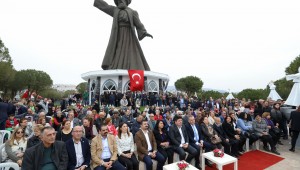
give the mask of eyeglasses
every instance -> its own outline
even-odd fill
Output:
[[[18,134],[23,133],[21,134],[25,133],[23,131],[19,131],[15,133]]]

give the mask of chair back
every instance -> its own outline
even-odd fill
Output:
[[[13,168],[15,170],[20,170],[20,168],[17,163],[11,162],[7,162],[5,163],[0,163],[0,170],[10,170],[10,168]]]
[[[0,163],[1,163],[5,160],[2,160],[3,152],[4,151],[5,152],[5,144],[1,144],[0,147]],[[5,154],[7,153],[3,153]],[[4,159],[5,159],[5,158],[4,157]]]
[[[11,133],[10,131],[6,130],[0,130],[0,144],[6,143],[4,142],[9,139],[10,139]]]

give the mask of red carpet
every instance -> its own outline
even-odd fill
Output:
[[[284,158],[271,154],[266,153],[258,150],[254,150],[254,151],[247,152],[242,155],[238,161],[238,169],[241,170],[262,170],[266,168],[275,164],[284,159]],[[234,168],[234,163],[223,166],[223,169],[225,170],[233,170]],[[214,164],[212,168],[211,168],[207,166],[204,168],[207,170],[216,170],[216,164]]]

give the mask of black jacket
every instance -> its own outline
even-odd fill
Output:
[[[175,124],[169,127],[169,134],[170,140],[173,146],[179,147],[181,143],[181,136],[178,128]],[[181,129],[182,131],[183,136],[185,140],[185,143],[189,143],[189,140],[187,132],[184,125],[183,125]]]
[[[28,139],[27,144],[27,145],[26,149],[30,148],[40,143],[41,141],[39,137],[34,135],[33,137],[32,135],[32,137]]]
[[[223,140],[221,141],[225,141],[226,139],[230,139],[229,138],[225,132],[222,126],[220,126],[218,127],[215,123],[213,126],[214,130],[218,133],[220,138]]]
[[[23,159],[22,166],[22,170],[40,170],[42,167],[43,158],[44,146],[42,142],[28,149],[26,149]],[[65,143],[60,141],[55,141],[52,146],[52,150],[51,157],[57,169],[58,170],[67,170],[68,162],[68,154],[67,152]]]
[[[236,133],[235,133],[233,125],[226,122],[226,120],[224,120],[224,123],[223,121],[222,126],[227,136],[231,139],[235,139],[235,137]]]
[[[68,154],[69,159],[68,166],[68,170],[74,170],[76,167],[77,162],[75,149],[74,144],[74,143],[73,139],[71,139],[66,142],[66,146]],[[89,166],[90,164],[91,158],[91,154],[89,142],[86,138],[81,138],[81,142],[82,154],[84,158],[84,161],[81,166],[84,165],[85,165]]]
[[[291,113],[290,119],[291,121],[291,130],[298,131],[300,131],[300,122],[299,124],[300,120],[300,112],[294,111],[292,112]]]

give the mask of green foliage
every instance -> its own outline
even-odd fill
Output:
[[[207,91],[202,91],[200,95],[198,95],[198,99],[200,96],[200,98],[205,99],[209,99],[211,97],[214,99],[218,99],[225,96],[224,95],[224,94],[217,91],[211,90]]]
[[[8,97],[8,91],[11,89],[15,75],[16,72],[12,65],[8,62],[0,61],[0,91],[2,91],[5,93],[2,95]]]
[[[289,95],[294,83],[292,82],[294,81],[287,81],[286,78],[281,78],[283,79],[280,79],[274,82],[274,83],[276,86],[276,90],[283,100],[286,100],[288,98],[288,94]]]
[[[29,89],[30,93],[34,91],[38,94],[42,91],[52,86],[53,82],[49,75],[46,73],[45,72],[32,69],[29,69],[25,70],[21,70],[16,73],[15,80],[16,88],[19,90],[21,90],[25,88]]]
[[[75,94],[77,92],[74,90],[68,90],[64,92],[63,97],[66,98],[70,96],[71,95]]]
[[[83,94],[87,89],[88,82],[87,84],[87,82],[83,82],[79,84],[76,86],[77,91],[81,94]]]
[[[246,89],[242,90],[242,91],[238,93],[236,97],[240,99],[244,98],[253,100],[264,99],[266,99],[268,95],[267,91],[264,89]]]
[[[194,94],[196,92],[200,92],[202,88],[203,84],[202,80],[199,78],[195,76],[188,76],[184,78],[181,78],[175,82],[175,86],[177,90],[185,92],[190,96]]]
[[[290,74],[294,74],[298,73],[298,69],[300,66],[300,54],[299,56],[295,58],[285,70],[285,72],[287,75]]]
[[[0,38],[0,62],[6,62],[12,64],[12,60],[9,54],[9,52],[8,48],[6,48],[4,44]]]
[[[46,88],[48,89],[45,89],[39,93],[40,96],[50,98],[55,100],[59,100],[63,97],[63,93],[55,89],[51,88]]]

